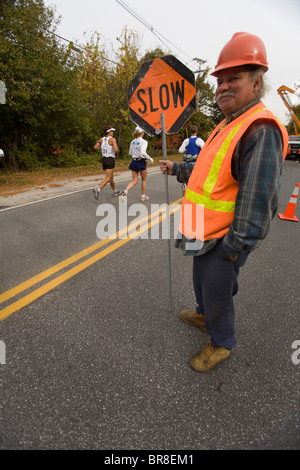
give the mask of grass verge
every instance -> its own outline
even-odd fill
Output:
[[[64,168],[43,168],[30,171],[7,172],[3,170],[0,173],[0,195],[9,191],[30,189],[35,186],[41,186],[62,180],[71,179],[88,176],[99,175],[104,174],[101,163],[96,164],[76,167]],[[116,160],[115,172],[127,171],[130,163],[131,159],[126,160]],[[182,161],[182,156],[177,154],[168,156],[168,159],[175,161]],[[159,161],[163,157],[154,157],[154,164],[158,165]]]

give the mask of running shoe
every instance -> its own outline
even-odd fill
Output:
[[[120,193],[120,198],[121,202],[124,202],[126,195],[127,197],[127,192],[123,191]]]
[[[98,200],[100,195],[100,191],[97,187],[96,189],[93,189],[94,197],[97,201]]]

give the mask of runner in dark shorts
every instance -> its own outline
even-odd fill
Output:
[[[113,191],[113,196],[119,196],[121,191],[116,191],[113,176],[113,170],[115,167],[115,155],[119,150],[117,145],[116,140],[113,136],[115,129],[108,125],[104,130],[105,137],[98,140],[94,147],[95,150],[102,150],[102,165],[103,169],[106,173],[106,177],[97,188],[93,189],[95,199],[99,199],[101,189],[105,187],[109,183]]]
[[[115,167],[115,158],[113,157],[103,157],[102,162],[102,164],[103,170],[107,170],[114,169]]]
[[[142,180],[141,187],[141,195],[140,199],[143,201],[150,199],[145,193],[146,189],[146,179],[147,175],[146,160],[153,164],[153,159],[146,153],[148,142],[143,139],[144,132],[138,125],[133,133],[134,139],[130,145],[129,151],[129,155],[133,157],[129,167],[132,173],[132,181],[128,184],[126,188],[121,194],[121,200],[124,200],[125,196],[127,196],[128,191],[137,184],[138,180],[138,175],[140,174]]]

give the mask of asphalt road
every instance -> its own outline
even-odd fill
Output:
[[[144,238],[113,240],[103,246],[95,231],[101,218],[96,212],[100,202],[94,200],[90,189],[33,204],[0,211],[1,247],[0,366],[0,449],[25,449],[180,450],[186,451],[209,450],[299,449],[299,379],[300,365],[291,359],[298,357],[292,343],[300,341],[299,318],[299,279],[300,223],[274,219],[270,234],[258,250],[252,253],[240,274],[240,290],[236,298],[236,321],[237,343],[229,359],[209,373],[196,373],[188,362],[208,341],[207,335],[181,321],[178,314],[181,309],[195,307],[191,276],[192,260],[174,248],[174,240],[152,239],[150,228],[144,232]],[[285,161],[278,211],[284,211],[295,186],[300,180],[300,166],[297,162]],[[149,200],[143,204],[148,215],[153,205],[166,202],[165,179],[159,174],[148,177]],[[119,213],[119,201],[107,188],[102,192],[101,203]],[[168,178],[170,203],[181,198],[181,189],[175,178]],[[128,208],[139,202],[139,188],[134,188],[128,198]],[[171,306],[170,301],[168,258],[169,245],[171,252]],[[294,213],[300,218],[300,201]]]

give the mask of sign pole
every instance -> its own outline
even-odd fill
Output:
[[[163,151],[163,159],[167,160],[166,133],[171,134],[177,134],[181,128],[196,109],[196,99],[195,76],[193,72],[172,55],[167,56],[151,60],[143,63],[135,76],[127,88],[127,95],[129,110],[129,114],[132,121],[139,126],[150,136],[157,135],[159,119],[160,118]],[[169,272],[169,305],[172,311],[171,266],[170,225],[170,215],[168,181],[168,176],[166,172],[165,179],[168,225],[168,250]]]
[[[170,232],[171,232],[170,227],[170,214],[169,199],[168,180],[168,176],[166,171],[165,176],[166,199],[167,205],[167,216],[168,232],[167,230],[168,236],[168,264],[169,286],[169,310],[172,311],[172,291],[171,270],[171,242],[170,237],[171,239]],[[161,129],[162,141],[163,159],[166,160],[167,158],[166,134],[165,129],[165,117],[164,113],[161,113],[160,116]]]

